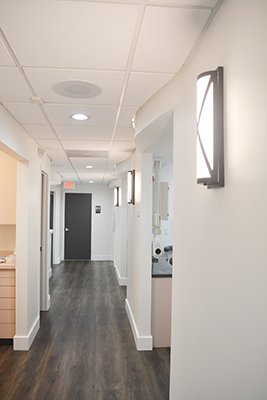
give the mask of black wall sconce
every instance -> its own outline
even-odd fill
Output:
[[[115,187],[114,190],[114,206],[117,207],[119,206],[119,187]]]
[[[224,186],[224,157],[223,104],[223,67],[219,66],[216,70],[202,73],[197,77],[197,182],[205,185],[209,188],[216,188]]]
[[[128,171],[127,180],[127,202],[130,204],[135,204],[135,170],[130,170],[132,171]]]

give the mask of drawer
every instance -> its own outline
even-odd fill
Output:
[[[0,310],[0,323],[14,324],[15,322],[15,311],[13,310]]]
[[[13,269],[0,269],[0,278],[3,277],[8,278],[6,277],[11,277],[11,278],[15,277],[15,270]]]
[[[14,310],[15,308],[15,298],[0,298],[0,310]]]
[[[13,338],[15,334],[15,324],[4,324],[0,323],[0,338],[5,339],[9,338]]]
[[[15,284],[15,278],[13,277],[2,277],[0,274],[0,286],[14,286]]]
[[[15,287],[13,286],[5,286],[7,287],[0,286],[0,298],[11,298],[9,297],[14,298],[15,296]]]

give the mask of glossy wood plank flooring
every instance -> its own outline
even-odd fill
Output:
[[[11,345],[0,345],[0,400],[6,400],[160,400],[168,399],[169,385],[169,349],[156,349],[151,352],[137,352],[125,310],[125,290],[118,286],[112,262],[80,262],[65,262],[53,268],[53,276],[50,280],[51,306],[50,311],[41,313],[41,328],[29,352],[14,352]]]

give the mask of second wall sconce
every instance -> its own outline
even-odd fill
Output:
[[[117,207],[119,206],[119,187],[114,187],[114,206]]]
[[[135,170],[130,170],[132,171],[128,171],[127,180],[127,200],[128,204],[135,204]]]

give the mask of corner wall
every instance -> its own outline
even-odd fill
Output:
[[[41,187],[41,170],[50,175],[50,160],[45,156],[39,159],[37,150],[38,146],[6,111],[4,107],[0,106],[0,148],[9,154],[17,160],[17,206],[16,229],[16,335],[14,339],[14,348],[17,350],[28,350],[39,328],[40,302],[40,243]],[[48,284],[48,264],[47,267],[47,286]],[[46,299],[48,305],[50,299]],[[47,241],[49,237],[47,231]]]
[[[135,340],[136,346],[138,350],[152,350],[151,321],[151,252],[152,230],[152,154],[135,152],[132,158],[132,165],[130,169],[135,169],[135,205],[128,204],[128,280],[127,291],[126,308],[131,325]]]
[[[267,253],[266,249],[267,233],[267,172],[266,163],[267,141],[267,121],[266,117],[267,101],[267,50],[266,46],[267,28],[266,20],[267,4],[265,0],[225,0],[221,6],[190,61],[170,83],[147,103],[138,114],[136,122],[140,129],[158,117],[165,110],[174,108],[174,254],[172,310],[172,338],[170,400],[196,399],[201,400],[265,400],[267,396],[267,316]],[[196,184],[196,157],[195,150],[196,128],[196,76],[206,70],[214,69],[221,64],[225,68],[225,188],[214,190]]]

